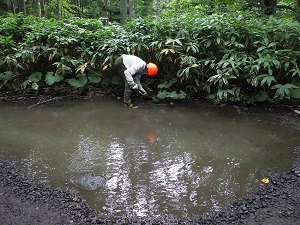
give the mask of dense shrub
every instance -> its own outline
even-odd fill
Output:
[[[159,75],[154,79],[147,78],[146,82],[158,90],[157,97],[179,99],[187,96],[200,95],[211,98],[216,101],[241,101],[246,102],[269,101],[279,101],[285,99],[300,98],[300,24],[273,17],[259,19],[247,14],[219,14],[205,15],[201,13],[194,12],[176,15],[165,15],[159,18],[151,19],[135,19],[123,27],[116,24],[103,25],[100,20],[73,19],[62,21],[39,19],[24,16],[20,14],[0,19],[0,88],[10,89],[22,91],[33,90],[40,91],[49,90],[84,91],[89,87],[109,88],[113,85],[122,85],[122,81],[115,73],[112,67],[113,62],[116,57],[124,53],[136,54],[146,61],[153,61],[159,65]]]
[[[164,78],[171,79],[175,75],[189,90],[184,89],[191,95],[191,91],[200,92],[204,95],[208,93],[210,98],[217,100],[244,101],[249,102],[272,100],[281,100],[287,98],[299,98],[300,71],[299,67],[300,57],[300,24],[296,22],[291,22],[272,17],[265,19],[252,18],[251,15],[241,15],[217,14],[206,16],[194,14],[183,14],[174,18],[160,18],[150,21],[138,20],[131,23],[128,30],[136,33],[142,28],[143,37],[150,36],[147,46],[151,46],[156,52]]]

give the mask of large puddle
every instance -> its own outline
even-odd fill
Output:
[[[54,187],[68,187],[76,190],[85,198],[90,206],[102,212],[117,215],[155,216],[161,214],[174,214],[180,216],[187,216],[220,210],[227,203],[245,195],[247,191],[258,186],[269,169],[289,170],[295,155],[294,150],[300,146],[299,131],[258,117],[244,116],[216,109],[207,109],[198,105],[182,106],[152,105],[133,110],[123,108],[120,101],[107,101],[103,99],[95,99],[91,101],[74,101],[63,103],[52,103],[23,110],[24,105],[14,103],[0,103],[0,153],[6,157],[18,161],[25,168],[30,170],[38,180]],[[84,190],[70,182],[71,177],[90,171],[106,177],[106,186],[93,190]]]

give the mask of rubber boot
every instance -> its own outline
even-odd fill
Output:
[[[131,100],[132,92],[133,91],[129,88],[125,88],[124,93],[124,106],[130,108],[138,108],[138,106],[134,106]]]
[[[128,102],[131,101],[131,97],[133,92],[130,88],[126,87],[124,91],[124,102]]]
[[[137,109],[139,107],[134,105],[133,105],[131,101],[131,100],[127,102],[124,102],[124,107]]]

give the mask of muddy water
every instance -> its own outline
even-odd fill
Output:
[[[90,101],[75,101],[64,103],[53,103],[22,110],[26,106],[14,103],[0,103],[0,153],[8,158],[13,159],[32,172],[37,180],[55,187],[68,187],[74,189],[85,198],[90,206],[102,212],[117,215],[155,216],[161,214],[175,214],[179,216],[187,216],[220,210],[230,201],[244,196],[249,189],[261,185],[261,179],[266,175],[268,170],[276,168],[284,171],[289,170],[294,157],[294,150],[300,146],[299,131],[258,117],[244,116],[216,109],[209,109],[194,105],[184,106],[150,105],[142,107],[137,110],[124,109],[119,101],[97,99]],[[70,182],[71,177],[92,171],[97,175],[106,176],[106,185],[95,190],[84,190]]]

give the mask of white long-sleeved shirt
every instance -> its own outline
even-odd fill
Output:
[[[147,66],[146,62],[141,59],[138,57],[133,55],[129,55],[123,54],[122,56],[124,65],[127,69],[124,71],[125,77],[129,85],[133,85],[135,83],[140,87],[138,88],[142,88],[142,86],[140,80],[142,75],[144,71]]]

